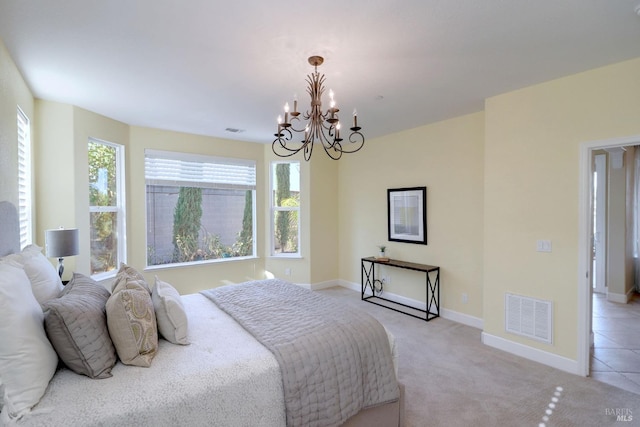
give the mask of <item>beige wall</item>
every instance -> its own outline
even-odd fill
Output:
[[[483,213],[484,113],[476,113],[367,141],[363,149],[356,154],[344,156],[339,162],[339,270],[340,279],[360,285],[360,258],[377,254],[377,245],[386,244],[388,257],[441,267],[441,303],[443,308],[482,319],[483,286]],[[427,186],[427,245],[393,242],[388,242],[387,213],[387,188]],[[389,268],[381,273],[390,276],[392,282],[385,287],[388,292],[425,302],[424,274]],[[462,294],[468,294],[468,303],[462,303]]]
[[[484,208],[484,322],[486,333],[572,359],[577,359],[578,311],[578,237],[579,149],[580,143],[640,134],[640,58],[515,91],[488,99],[485,105],[486,118]],[[552,301],[554,305],[554,343],[549,345],[504,333],[504,297],[505,291]],[[552,240],[552,251],[548,253],[536,252],[536,239]]]
[[[36,99],[36,118],[35,122],[36,136],[34,143],[36,156],[35,160],[36,210],[37,217],[35,242],[44,247],[44,233],[46,229],[62,227],[69,228],[78,228],[80,235],[80,255],[66,258],[63,279],[68,280],[74,270],[88,275],[90,269],[89,246],[89,212],[88,159],[87,146],[89,137],[96,138],[124,145],[127,151],[129,126],[125,124],[71,105]]]
[[[615,302],[626,303],[632,292],[635,284],[635,264],[634,251],[635,239],[633,235],[634,225],[634,207],[632,202],[636,189],[634,160],[636,147],[631,146],[594,150],[592,154],[592,160],[597,155],[605,155],[606,163],[606,186],[597,189],[598,193],[603,196],[606,202],[605,206],[604,219],[607,228],[603,234],[606,247],[605,254],[605,279],[607,298]],[[595,170],[595,163],[591,166]]]
[[[338,230],[338,206],[337,199],[338,177],[338,163],[332,160],[319,148],[313,151],[312,160],[308,162],[303,159],[302,154],[285,159],[275,156],[272,151],[271,145],[267,143],[264,147],[265,159],[265,186],[269,186],[269,170],[273,161],[289,160],[300,162],[300,181],[301,189],[300,202],[301,240],[300,257],[278,257],[270,256],[270,244],[271,223],[270,200],[265,199],[265,221],[267,225],[265,230],[264,247],[266,258],[265,269],[276,277],[307,285],[315,285],[338,280],[337,248],[339,243]],[[286,274],[287,269],[291,274]]]
[[[608,186],[607,199],[608,204],[607,239],[607,291],[608,297],[617,300],[622,300],[626,294],[627,271],[626,266],[627,259],[626,255],[627,243],[627,236],[631,237],[631,230],[627,231],[627,168],[629,157],[620,149],[615,153],[610,153],[608,157],[609,161],[608,169],[609,173],[607,182]],[[618,161],[613,160],[618,157]]]
[[[338,202],[338,192],[339,186],[338,179],[339,161],[332,160],[321,149],[315,149],[311,163],[309,161],[310,174],[309,221],[308,225],[309,231],[310,251],[309,255],[312,260],[310,268],[310,284],[320,284],[334,281],[339,278],[339,265],[338,258],[340,237],[339,232],[339,218],[341,214]]]
[[[17,142],[17,107],[20,107],[33,123],[34,113],[34,105],[33,98],[29,89],[0,38],[0,200],[9,200],[17,206],[18,202],[18,165]]]
[[[34,122],[35,135],[34,142],[34,177],[36,190],[34,197],[36,208],[36,233],[33,240],[40,246],[45,247],[44,234],[45,230],[58,227],[71,228],[76,227],[76,189],[74,180],[76,155],[74,149],[73,122],[73,107],[67,104],[36,100],[35,106],[36,116]],[[72,271],[76,271],[76,263],[79,257],[66,257],[65,264],[64,280],[69,280]]]

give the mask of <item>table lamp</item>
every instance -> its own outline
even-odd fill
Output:
[[[64,257],[79,255],[79,233],[77,228],[69,229],[60,228],[56,229],[45,230],[45,246],[47,257],[58,258],[58,273],[61,278],[64,269],[63,260]]]

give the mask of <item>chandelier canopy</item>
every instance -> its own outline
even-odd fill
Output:
[[[316,68],[312,74],[307,75],[307,91],[311,98],[310,109],[302,114],[298,111],[297,99],[294,95],[293,111],[290,111],[289,102],[285,103],[284,110],[284,120],[278,115],[278,130],[272,145],[273,152],[280,157],[290,157],[302,151],[306,161],[310,160],[314,145],[321,145],[330,158],[336,160],[340,159],[343,153],[352,153],[358,151],[363,147],[365,139],[357,122],[357,111],[353,109],[353,125],[350,129],[351,133],[347,142],[341,136],[341,126],[333,91],[329,89],[329,108],[323,112],[322,107],[322,96],[325,90],[324,86],[325,76],[318,73],[317,69],[325,60],[319,56],[310,56],[307,61]],[[294,135],[302,136],[301,142],[293,141]]]

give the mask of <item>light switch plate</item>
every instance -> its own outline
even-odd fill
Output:
[[[552,252],[552,244],[550,240],[537,240],[537,244],[536,249],[539,252]]]

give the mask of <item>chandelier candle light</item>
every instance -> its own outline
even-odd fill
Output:
[[[329,89],[329,108],[323,113],[322,108],[322,96],[324,92],[324,84],[325,76],[318,73],[317,68],[325,60],[319,56],[310,56],[307,61],[316,68],[312,74],[307,75],[307,91],[311,98],[311,109],[303,114],[301,121],[297,98],[294,96],[293,109],[290,113],[289,102],[285,103],[284,110],[284,120],[278,115],[278,130],[272,145],[273,152],[280,157],[290,157],[303,150],[305,160],[310,161],[314,144],[320,144],[331,159],[336,160],[340,159],[343,153],[351,153],[359,151],[364,145],[365,139],[357,122],[357,111],[353,109],[353,126],[348,141],[344,142],[340,135],[341,125],[338,114],[339,110],[336,105],[333,91]],[[303,133],[303,138],[301,142],[293,142],[294,133],[298,134]],[[301,125],[305,124],[304,128],[297,128],[293,125]]]

